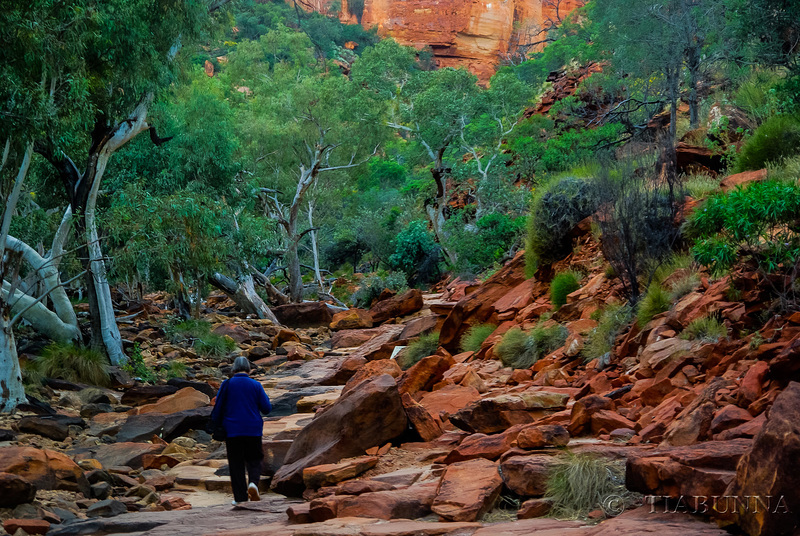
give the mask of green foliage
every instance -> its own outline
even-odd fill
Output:
[[[362,280],[358,289],[351,295],[351,300],[357,307],[366,308],[370,307],[373,301],[377,299],[383,290],[387,289],[399,292],[407,289],[407,281],[405,275],[399,272],[393,272],[384,275],[380,274],[369,275]]]
[[[660,283],[662,283],[669,277],[677,271],[691,269],[694,263],[694,260],[691,254],[680,253],[676,252],[671,255],[658,264],[653,273],[653,281]]]
[[[755,69],[741,83],[733,95],[733,100],[736,106],[744,110],[760,124],[764,122],[779,111],[779,103],[775,89],[779,84],[781,77],[777,71],[764,69]]]
[[[444,241],[446,248],[456,254],[457,258],[456,264],[452,268],[456,273],[471,276],[477,275],[493,265],[497,261],[505,256],[514,244],[520,239],[525,227],[525,218],[496,213],[487,214],[476,221],[474,225],[470,225],[465,221],[468,217],[466,211],[459,214],[452,214],[445,224],[446,237]]]
[[[173,343],[189,342],[198,353],[203,356],[220,358],[225,356],[236,349],[236,343],[229,337],[218,335],[211,332],[211,324],[205,321],[192,319],[190,320],[168,324],[165,331],[169,340]]]
[[[561,455],[559,462],[548,475],[545,497],[553,501],[552,517],[561,518],[576,518],[585,517],[590,511],[601,508],[605,509],[611,506],[607,502],[609,498],[614,498],[620,502],[616,507],[632,506],[635,496],[625,488],[625,461],[614,461],[603,457],[586,454],[573,454],[568,452]]]
[[[123,369],[136,378],[144,382],[153,383],[157,380],[157,376],[153,369],[147,366],[145,362],[140,348],[138,343],[134,343],[133,348],[129,356],[128,363],[123,366]]]
[[[762,271],[772,273],[792,267],[800,256],[800,235],[795,231],[800,205],[800,186],[795,182],[770,181],[750,184],[727,193],[721,193],[711,197],[690,216],[686,233],[696,241],[691,251],[699,263],[710,268],[715,273],[720,273],[731,268],[738,261],[749,258],[755,259]]]
[[[166,379],[179,378],[186,378],[187,374],[188,367],[185,363],[181,361],[174,360],[169,362],[165,369],[165,373]]]
[[[109,379],[107,358],[99,351],[71,344],[57,343],[52,343],[44,349],[42,353],[35,361],[35,365],[41,375],[50,378],[60,378],[71,382],[102,386],[108,385]]]
[[[298,27],[325,57],[334,59],[341,53],[341,49],[348,40],[358,43],[357,50],[362,50],[378,41],[375,30],[366,30],[360,25],[345,25],[336,17],[329,16],[316,12],[298,11],[290,4],[278,1],[241,0],[236,7],[235,24],[237,31],[231,38],[255,40],[282,25]],[[360,21],[360,11],[363,11],[363,0],[347,4],[351,11]]]
[[[504,334],[502,340],[495,346],[494,351],[499,357],[504,366],[519,369],[529,368],[539,359],[562,346],[566,340],[568,332],[564,326],[557,324],[547,327],[542,322],[535,327],[527,334],[517,327],[512,328]]]
[[[532,275],[539,264],[549,264],[561,259],[573,249],[569,234],[576,224],[593,213],[597,207],[590,182],[582,178],[566,177],[551,182],[535,192],[528,221],[528,230],[526,246],[526,267],[528,275]]]
[[[630,306],[622,304],[612,304],[604,308],[600,314],[597,327],[593,329],[588,337],[582,353],[586,361],[601,358],[612,351],[616,338],[621,332],[630,322],[634,313]]]
[[[695,199],[702,199],[713,193],[719,191],[719,181],[711,176],[703,174],[692,175],[684,181],[683,186],[689,195]]]
[[[439,332],[419,336],[419,338],[412,342],[397,355],[397,362],[401,369],[406,370],[416,364],[423,358],[435,354],[439,346]]]
[[[658,283],[652,283],[637,306],[637,318],[638,324],[642,329],[651,321],[654,316],[668,310],[672,304],[669,293]]]
[[[493,324],[481,324],[481,325],[470,327],[461,339],[461,347],[462,351],[466,351],[477,352],[483,343],[497,328],[497,326]]]
[[[800,154],[800,121],[797,117],[786,115],[776,115],[765,121],[744,144],[736,160],[736,170],[739,172],[762,169],[769,163],[779,162],[786,158]]]
[[[395,253],[388,259],[392,268],[403,271],[409,279],[416,279],[417,274],[426,267],[425,263],[430,263],[432,258],[434,263],[438,262],[438,249],[425,221],[417,220],[409,223],[407,227],[398,234],[395,240]]]
[[[551,302],[556,309],[566,304],[567,295],[580,288],[580,283],[581,275],[573,271],[566,271],[558,274],[553,278],[550,287]]]
[[[515,368],[528,368],[533,365],[535,359],[530,347],[529,337],[519,327],[513,327],[503,335],[502,339],[494,348],[494,353],[497,354],[504,366]]]
[[[672,301],[677,301],[694,290],[700,283],[700,275],[696,272],[692,271],[674,281],[671,285],[670,297]]]
[[[719,319],[713,316],[699,318],[693,321],[685,328],[681,334],[681,339],[694,340],[698,340],[705,343],[715,343],[722,339],[727,337],[727,328]]]

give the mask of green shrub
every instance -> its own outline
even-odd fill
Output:
[[[493,324],[481,324],[483,325],[474,326],[468,329],[461,339],[461,347],[462,351],[470,351],[474,352],[478,351],[485,340],[496,330],[497,326]]]
[[[565,326],[558,324],[549,327],[545,327],[541,321],[530,333],[529,337],[531,340],[536,360],[550,353],[563,346],[569,334],[568,330]]]
[[[529,368],[535,361],[530,344],[529,337],[519,327],[514,327],[505,333],[499,343],[494,347],[494,351],[498,356],[503,365],[513,368]]]
[[[775,71],[759,69],[747,76],[734,93],[733,100],[736,106],[744,110],[759,123],[762,123],[777,112],[779,108],[779,104],[776,93],[773,89],[780,84],[782,77]]]
[[[681,339],[692,340],[698,340],[705,343],[716,343],[721,339],[727,337],[727,328],[718,318],[711,316],[696,319],[687,326],[681,334]]]
[[[775,115],[762,124],[744,144],[736,160],[736,170],[739,172],[762,169],[769,163],[779,162],[786,158],[800,153],[800,120],[796,117],[785,115]]]
[[[691,254],[678,253],[674,253],[657,265],[653,272],[653,281],[662,285],[666,279],[673,275],[676,271],[689,269],[693,267],[694,260]]]
[[[471,221],[470,211],[466,210],[452,215],[445,223],[445,236],[444,243],[447,250],[455,253],[457,257],[455,264],[449,268],[456,274],[471,278],[482,272],[504,257],[523,234],[525,227],[525,218],[496,213],[488,214],[475,221],[474,225],[468,225]]]
[[[151,368],[146,365],[138,343],[134,343],[134,345],[128,360],[128,363],[123,366],[123,369],[133,376],[133,377],[142,381],[152,383],[157,380],[157,375]]]
[[[199,355],[206,357],[223,357],[236,349],[237,345],[230,337],[222,336],[211,332],[211,324],[206,321],[193,319],[167,325],[166,332],[169,340],[173,343],[190,342]]]
[[[638,305],[637,312],[637,317],[638,325],[642,328],[648,324],[654,316],[668,310],[672,305],[669,294],[660,284],[652,283]]]
[[[439,255],[439,247],[435,244],[434,239],[425,222],[420,219],[409,223],[407,227],[400,232],[395,239],[395,252],[389,257],[389,264],[393,269],[403,271],[410,280],[417,278],[418,273],[424,270],[436,272],[424,264],[438,263]]]
[[[516,369],[523,369],[530,368],[537,360],[562,346],[566,340],[568,333],[567,329],[561,325],[554,325],[546,328],[541,322],[530,333],[526,334],[520,329],[516,327],[505,333],[502,339],[494,349],[504,366]]]
[[[397,363],[404,371],[417,363],[423,358],[435,354],[439,346],[439,333],[438,332],[420,336],[418,339],[412,342],[397,355]]]
[[[169,362],[165,369],[165,373],[166,379],[179,378],[186,378],[187,374],[187,365],[181,361],[174,360]]]
[[[73,344],[53,343],[44,349],[42,353],[35,361],[35,366],[42,375],[49,378],[58,378],[72,382],[103,386],[109,384],[108,362],[106,357],[100,352],[94,349],[77,346]]]
[[[800,154],[798,156],[787,158],[778,164],[772,164],[768,165],[768,176],[770,179],[786,181],[795,181],[800,180]]]
[[[365,277],[361,282],[359,288],[351,295],[351,301],[358,307],[367,308],[379,297],[383,290],[387,289],[399,292],[408,288],[405,275],[401,272],[393,272],[384,275],[380,274],[376,274]]]
[[[750,184],[745,187],[712,196],[700,207],[693,212],[687,222],[686,235],[695,241],[691,251],[699,263],[710,268],[713,273],[722,273],[731,268],[740,260],[754,259],[764,273],[773,273],[792,267],[800,256],[800,238],[796,224],[800,207],[800,185],[795,181],[777,181],[770,180]]]
[[[700,283],[700,275],[696,272],[691,272],[673,282],[671,286],[670,297],[672,301],[677,301],[694,290]]]
[[[636,501],[636,495],[628,491],[625,486],[625,462],[586,454],[572,454],[568,452],[560,456],[559,462],[551,471],[548,477],[545,497],[553,500],[552,516],[559,518],[575,518],[584,517],[590,512],[597,509],[605,509],[609,515],[618,515],[624,507],[630,506]],[[613,503],[609,503],[609,498],[613,498]]]
[[[702,174],[700,175],[693,175],[689,177],[684,181],[683,185],[689,195],[695,199],[701,199],[719,190],[720,186],[719,180],[707,175]]]
[[[579,280],[581,276],[573,271],[566,271],[558,274],[554,277],[551,283],[550,292],[551,300],[552,304],[556,309],[566,304],[567,299],[567,295],[580,288]]]
[[[193,343],[193,347],[199,355],[206,357],[215,357],[217,358],[224,357],[234,351],[237,347],[235,341],[229,337],[217,335],[217,334],[210,333],[198,339]]]
[[[611,351],[617,337],[624,327],[631,321],[632,315],[632,310],[630,306],[621,304],[613,304],[606,307],[602,312],[599,319],[597,327],[592,330],[588,337],[582,353],[586,361],[594,359],[600,359]]]
[[[528,230],[526,244],[526,270],[529,276],[533,275],[539,264],[548,264],[559,260],[571,252],[572,246],[569,234],[576,224],[593,213],[596,208],[596,203],[589,180],[575,177],[567,177],[550,182],[536,191],[531,206],[531,213],[528,219]]]

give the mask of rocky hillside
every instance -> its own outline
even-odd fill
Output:
[[[631,320],[612,334],[609,353],[590,360],[585,357],[607,319],[598,313],[622,301],[622,284],[604,271],[598,246],[587,225],[578,225],[576,251],[553,268],[580,270],[584,275],[561,307],[552,306],[550,282],[525,276],[522,252],[485,282],[449,280],[438,293],[386,293],[369,309],[335,313],[321,302],[282,306],[275,313],[293,329],[242,317],[222,295],[209,299],[205,317],[215,333],[235,342],[237,349],[224,358],[202,357],[192,340],[166,340],[166,311],[155,302],[126,317],[125,337],[139,345],[147,363],[157,369],[184,362],[188,377],[146,384],[113,370],[111,388],[96,388],[51,378],[39,392],[41,399],[0,420],[0,512],[7,534],[72,534],[138,532],[177,534],[190,519],[216,518],[205,525],[210,533],[257,534],[497,534],[499,520],[507,534],[725,534],[710,521],[760,535],[787,534],[798,522],[794,475],[784,470],[796,460],[800,441],[800,385],[797,380],[800,316],[764,316],[764,292],[754,274],[741,271],[716,280],[702,273],[674,306],[642,326]],[[264,424],[265,475],[262,487],[301,501],[268,494],[251,517],[230,517],[224,506],[205,506],[208,495],[229,490],[224,448],[203,432],[219,383],[236,355],[249,356],[276,409]],[[553,476],[576,460],[600,460],[604,472],[619,477],[578,521],[559,521],[545,516],[564,517],[563,497],[554,494]],[[561,337],[530,366],[507,367],[507,332],[518,330],[560,330]],[[438,349],[414,362],[404,358],[416,339],[438,331]],[[461,351],[462,337],[470,327],[489,323],[496,327],[474,351]],[[718,317],[726,332],[717,337],[692,335],[700,318]],[[747,507],[751,500],[771,501],[770,509]]]
[[[357,2],[343,0],[341,4],[340,20],[347,23],[360,23],[366,28],[377,28],[379,35],[391,37],[400,43],[418,48],[430,46],[440,67],[466,67],[483,81],[488,81],[500,60],[509,54],[514,54],[522,47],[541,42],[545,36],[542,32],[552,24],[560,21],[574,9],[585,2],[578,0],[516,0],[506,1],[484,0],[477,1],[449,0],[399,2],[395,0],[364,0]],[[300,2],[306,9],[324,12],[329,12],[331,2],[323,1]]]

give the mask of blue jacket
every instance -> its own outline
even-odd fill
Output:
[[[272,409],[271,404],[261,384],[244,373],[239,373],[222,383],[217,396],[217,401],[211,415],[212,422],[218,420],[221,416],[227,437],[261,437],[263,428],[262,414],[268,414]],[[224,397],[219,396],[226,389]]]

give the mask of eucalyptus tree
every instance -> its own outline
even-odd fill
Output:
[[[594,23],[594,41],[610,61],[618,80],[627,75],[634,76],[627,84],[629,92],[644,89],[637,95],[630,95],[614,108],[616,112],[625,107],[634,111],[651,106],[654,99],[665,101],[670,104],[671,117],[669,134],[672,141],[675,137],[679,99],[685,94],[689,103],[691,128],[699,127],[699,94],[701,85],[711,65],[721,57],[722,33],[724,18],[724,0],[651,0],[633,7],[619,0],[598,0],[591,4],[591,17]]]
[[[257,44],[261,49],[261,55],[253,54],[256,44],[252,43],[231,54],[232,73],[243,73],[230,81],[236,85],[247,83],[253,95],[241,107],[239,120],[245,165],[251,177],[251,186],[263,203],[265,214],[274,221],[283,234],[285,247],[280,253],[285,260],[289,283],[288,298],[295,302],[303,299],[300,251],[301,243],[316,230],[312,223],[305,224],[313,213],[315,192],[330,182],[343,183],[351,180],[351,172],[371,158],[388,132],[379,122],[383,109],[382,101],[340,73],[336,66],[311,63],[313,46],[305,35],[279,28],[261,37]],[[236,70],[239,53],[248,54],[249,70]]]
[[[477,209],[476,220],[483,216],[487,211],[487,191],[496,190],[489,182],[498,179],[499,173],[493,173],[503,160],[503,149],[506,142],[524,118],[526,107],[534,95],[533,88],[520,80],[512,69],[503,69],[493,76],[488,89],[479,91],[473,108],[464,108],[464,112],[459,118],[458,143],[462,151],[470,155],[471,160],[467,163],[473,166],[478,175],[478,182],[475,192]]]
[[[27,244],[9,234],[34,153],[34,140],[57,124],[52,114],[60,91],[75,97],[66,104],[72,117],[79,118],[83,83],[79,80],[66,80],[59,86],[50,75],[55,66],[61,64],[73,66],[83,46],[85,16],[44,2],[7,2],[0,11],[0,37],[4,45],[0,50],[2,73],[0,77],[0,131],[2,135],[0,163],[0,188],[4,200],[2,220],[0,224],[0,277],[2,284],[0,295],[0,411],[11,411],[25,399],[13,328],[24,317],[36,328],[59,340],[71,340],[79,335],[76,317],[61,285],[57,268],[65,238],[67,223],[60,226],[50,254],[42,255]],[[20,275],[23,269],[22,260],[42,285],[43,289],[39,295],[26,293]],[[52,296],[53,310],[48,309],[43,302]]]
[[[228,0],[215,0],[206,2],[157,0],[70,0],[54,4],[43,1],[13,2],[11,6],[3,5],[9,26],[6,30],[16,37],[24,36],[30,27],[40,25],[40,19],[51,23],[45,26],[53,46],[42,50],[47,68],[26,70],[25,76],[44,85],[50,93],[48,124],[36,134],[34,146],[36,153],[44,158],[61,179],[82,247],[78,254],[84,264],[94,344],[104,349],[114,365],[126,361],[115,319],[97,222],[97,203],[101,184],[111,155],[142,132],[149,131],[155,144],[163,142],[147,119],[157,89],[169,83],[177,55],[183,45],[192,43],[211,19],[211,15],[226,4]],[[77,35],[70,54],[57,53],[64,33]],[[10,60],[22,64],[31,64],[31,51],[24,50]]]

